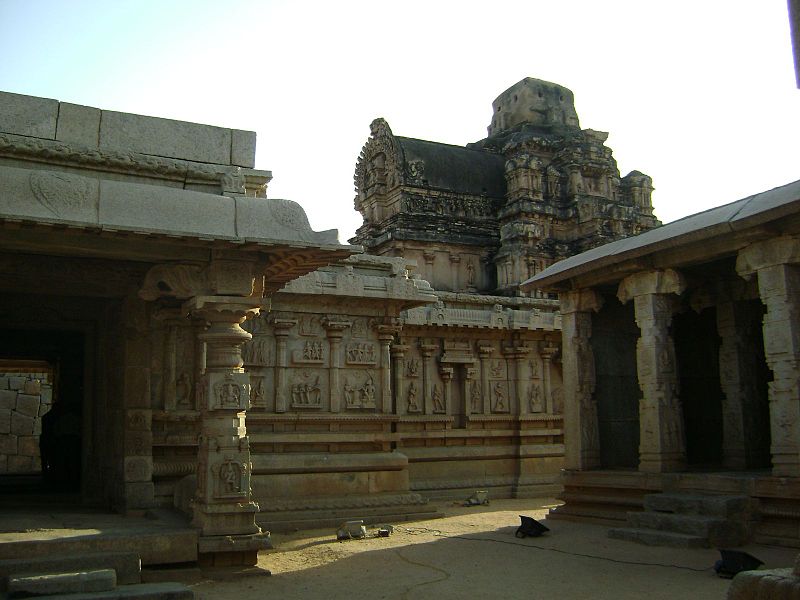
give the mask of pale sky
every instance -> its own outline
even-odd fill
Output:
[[[493,1],[297,2],[244,0],[0,0],[0,89],[108,109],[257,131],[256,167],[274,172],[268,196],[295,200],[305,208],[314,229],[338,228],[343,242],[362,221],[353,208],[353,171],[373,118],[385,117],[396,135],[462,145],[485,137],[494,97],[526,76],[557,82],[573,90],[582,127],[605,131],[623,176],[635,168],[653,177],[656,215],[666,222],[798,179],[797,142],[800,138],[800,91],[795,87],[786,0],[561,0]]]

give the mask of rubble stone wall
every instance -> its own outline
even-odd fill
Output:
[[[24,373],[8,372],[0,374],[0,474],[12,474],[33,473],[41,471],[41,461],[39,443],[42,428],[41,419],[52,407],[52,386],[49,382],[49,374],[45,372],[32,372]]]

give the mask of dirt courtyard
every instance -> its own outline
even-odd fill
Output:
[[[444,518],[417,522],[397,523],[390,538],[374,537],[375,529],[368,529],[367,539],[336,542],[334,530],[301,531],[290,535],[272,535],[276,550],[260,553],[259,567],[272,571],[272,575],[217,575],[192,584],[198,599],[349,599],[358,598],[391,600],[486,598],[556,598],[560,600],[591,598],[638,599],[724,599],[730,582],[717,577],[711,568],[719,553],[712,549],[687,550],[644,546],[607,538],[605,526],[546,520],[551,531],[543,537],[519,539],[513,536],[523,514],[544,520],[548,508],[558,503],[554,499],[494,500],[488,506],[466,507],[449,504],[439,505]],[[754,545],[742,548],[765,562],[765,568],[792,566],[796,550]]]

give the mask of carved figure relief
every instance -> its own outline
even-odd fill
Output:
[[[376,363],[376,358],[377,354],[375,344],[364,342],[360,342],[358,343],[351,343],[346,345],[346,363],[350,364],[371,365]]]
[[[264,376],[251,376],[251,393],[252,405],[256,407],[266,407],[266,402],[264,390]]]
[[[538,366],[536,361],[534,360],[530,360],[529,363],[529,376],[532,378],[538,377]]]
[[[530,411],[534,413],[544,412],[545,408],[543,401],[543,396],[541,388],[536,382],[532,382],[529,388],[528,400],[529,400]]]
[[[242,353],[244,364],[251,365],[268,365],[271,361],[271,340],[261,337],[252,339],[252,340],[244,344]]]
[[[419,360],[415,358],[406,361],[406,373],[408,377],[418,377],[419,373]]]
[[[309,340],[304,342],[302,350],[294,350],[292,356],[293,362],[299,364],[318,364],[323,362],[324,358],[324,351],[323,342],[319,340]]]
[[[354,319],[351,329],[351,336],[354,338],[365,338],[367,333],[366,321],[362,318]]]
[[[302,375],[302,380],[293,384],[291,388],[292,403],[291,404],[292,408],[311,408],[318,409],[322,407],[322,398],[319,375],[316,375],[312,382],[311,378],[313,374],[305,370]]]
[[[476,381],[471,384],[471,412],[477,412],[480,410],[481,396],[480,384]]]
[[[345,381],[344,387],[345,407],[351,409],[374,409],[376,406],[376,391],[374,381],[372,375],[368,374],[362,386],[357,388],[352,385],[349,376]]]
[[[375,408],[375,388],[372,377],[370,375],[362,388],[361,387],[362,406],[365,408]]]
[[[227,375],[224,380],[220,381],[214,385],[215,398],[219,407],[224,408],[237,408],[241,405],[242,389],[240,384],[233,380],[231,376]]]
[[[496,382],[493,387],[494,401],[493,412],[504,412],[508,410],[506,400],[507,393],[506,390],[506,384],[503,382]]]
[[[299,334],[302,336],[316,336],[321,333],[319,316],[303,315],[299,321]]]
[[[233,495],[242,493],[242,473],[243,469],[241,464],[232,460],[227,460],[220,465],[219,472],[220,489],[223,495]]]
[[[438,385],[434,385],[432,391],[433,413],[445,413],[446,409],[442,393],[441,387]]]
[[[473,261],[469,260],[466,267],[467,271],[467,285],[470,287],[474,287],[475,283],[475,267]]]
[[[493,378],[500,378],[504,377],[504,365],[502,360],[495,360],[492,364],[490,368],[490,373]]]
[[[176,393],[176,406],[179,408],[184,410],[194,408],[190,405],[193,398],[192,393],[192,385],[188,373],[184,371],[180,375],[177,380],[175,389]]]
[[[359,408],[360,406],[357,400],[356,391],[354,387],[349,383],[349,378],[345,382],[343,389],[344,389],[344,393],[346,408]]]
[[[420,408],[417,402],[417,398],[418,390],[415,382],[413,380],[409,386],[407,396],[407,412],[412,413],[420,413]]]

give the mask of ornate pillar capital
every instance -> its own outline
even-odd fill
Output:
[[[625,278],[619,285],[617,297],[624,304],[636,297],[653,294],[673,294],[680,295],[686,288],[686,281],[682,274],[672,269],[667,269],[635,273]]]
[[[745,279],[749,279],[760,270],[779,265],[795,265],[800,263],[800,239],[788,236],[783,236],[751,244],[739,251],[736,264],[737,273]]]
[[[559,293],[560,311],[561,315],[578,312],[595,312],[599,311],[603,304],[603,300],[599,293],[590,288],[585,288]]]

